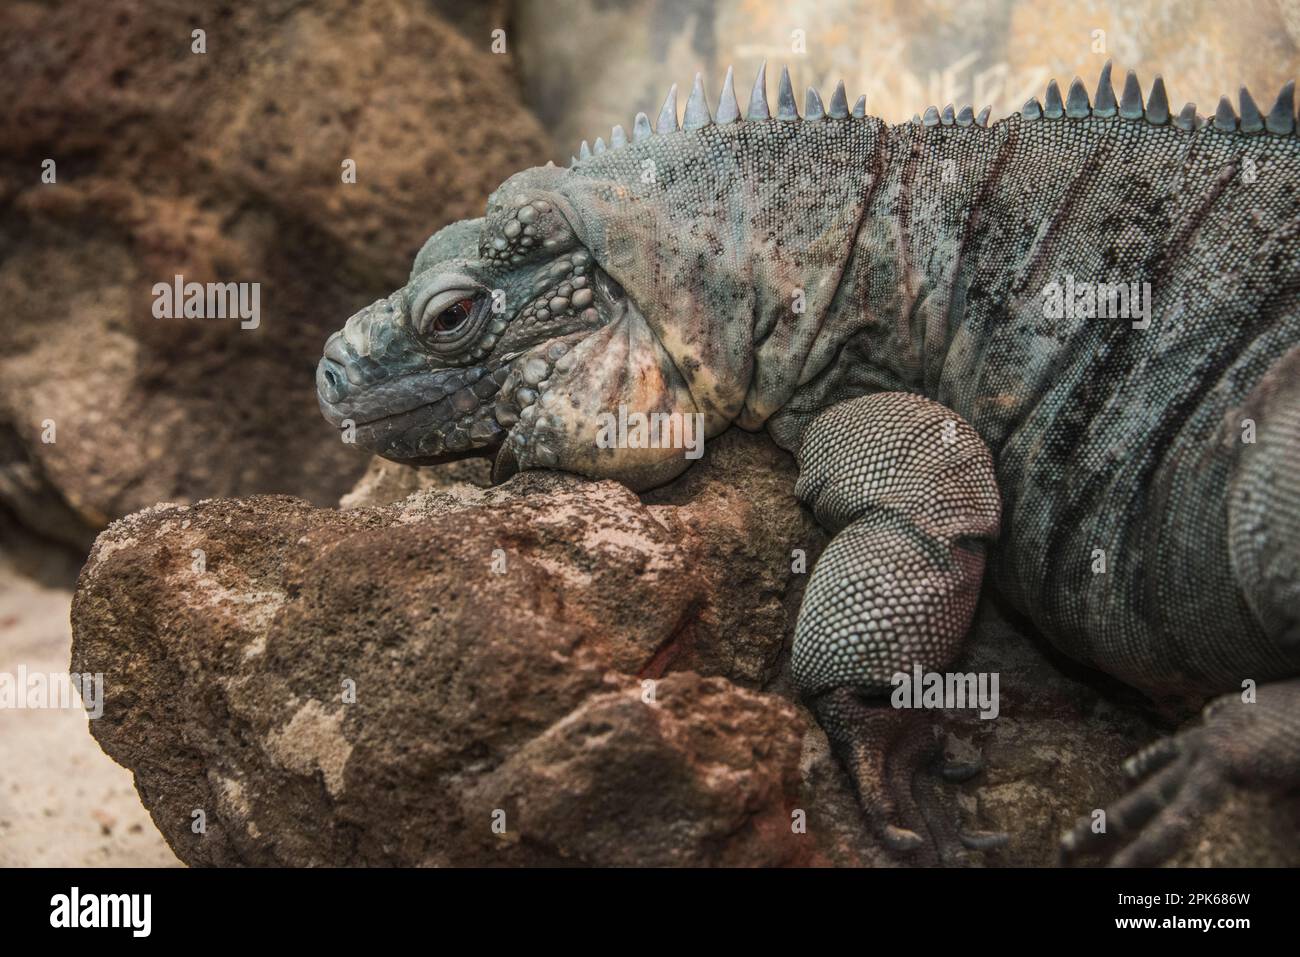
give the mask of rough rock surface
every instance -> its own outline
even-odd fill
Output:
[[[83,548],[107,521],[159,501],[289,491],[321,504],[336,501],[363,468],[354,450],[332,440],[316,406],[313,373],[324,339],[348,314],[399,284],[422,240],[447,221],[480,214],[486,195],[511,173],[549,158],[545,135],[519,102],[510,56],[493,56],[486,33],[473,42],[415,0],[336,0],[308,5],[280,0],[197,9],[178,0],[153,0],[131,5],[71,0],[57,3],[9,3],[0,8],[0,79],[7,102],[0,120],[0,338],[0,502],[36,530]],[[154,319],[152,287],[179,274],[188,281],[260,283],[260,326],[243,330],[236,319]],[[193,29],[206,30],[206,53],[191,52]],[[40,180],[45,159],[55,160],[55,183]],[[356,162],[356,183],[342,182],[342,163]],[[56,426],[53,443],[41,438],[47,419]],[[474,13],[473,32],[481,34],[484,13]]]
[[[82,709],[4,709],[0,709],[0,868],[29,867],[177,866],[178,862],[154,826],[133,785],[131,774],[108,758],[88,732],[88,717]],[[65,552],[16,539],[9,529],[0,529],[0,674],[50,674],[66,671],[71,640],[68,612],[72,593]]]
[[[74,662],[105,675],[108,706],[93,731],[110,755],[134,770],[143,800],[179,858],[193,864],[382,864],[535,863],[784,864],[809,856],[788,824],[798,801],[802,723],[791,703],[755,689],[774,676],[801,582],[787,576],[789,550],[815,537],[809,520],[792,504],[789,461],[761,441],[737,442],[730,458],[754,465],[749,488],[702,482],[687,504],[647,506],[618,484],[533,472],[496,489],[426,490],[394,505],[335,511],[280,496],[154,507],[117,522],[100,538],[84,570],[74,608]],[[206,834],[190,830],[195,810],[206,815]],[[496,811],[504,812],[504,835],[492,831]],[[734,573],[744,582],[739,593],[723,583]],[[343,702],[352,681],[356,703]]]
[[[618,485],[554,473],[524,473],[500,488],[479,489],[462,472],[393,503],[395,477],[364,482],[341,512],[280,496],[155,507],[117,522],[101,535],[83,571],[73,610],[75,669],[105,672],[107,712],[91,729],[108,754],[134,771],[145,805],[178,857],[190,864],[469,864],[894,865],[864,830],[855,801],[821,731],[788,692],[787,645],[806,576],[792,571],[793,549],[806,549],[810,568],[825,538],[792,498],[794,463],[762,437],[733,432],[711,443],[705,459],[674,484],[639,498]],[[1012,843],[971,863],[1047,865],[1055,860],[1055,839],[1076,817],[1122,794],[1121,760],[1166,729],[1131,696],[1062,662],[985,600],[966,668],[1001,673],[1001,715],[947,722],[949,750],[983,749],[990,768],[971,782],[942,792],[952,812],[976,827],[1007,830]],[[1218,813],[1180,863],[1282,863],[1300,860],[1295,814],[1248,797]],[[206,834],[191,830],[196,810],[204,812]]]
[[[364,473],[351,490],[340,499],[339,506],[344,509],[392,504],[420,491],[431,489],[451,490],[464,485],[486,488],[491,487],[490,462],[487,458],[473,457],[445,464],[435,468],[419,468],[401,465],[374,455]]]

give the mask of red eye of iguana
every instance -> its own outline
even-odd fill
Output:
[[[437,316],[432,325],[433,330],[437,332],[451,331],[458,327],[469,317],[473,304],[473,298],[463,298],[444,310]]]

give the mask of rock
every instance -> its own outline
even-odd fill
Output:
[[[800,721],[792,707],[768,695],[746,691],[723,679],[687,672],[668,675],[655,688],[656,702],[648,706],[639,687],[597,694],[523,746],[469,789],[460,802],[467,819],[483,821],[499,810],[505,822],[518,821],[519,860],[543,864],[557,861],[621,866],[778,865],[797,863],[807,851],[790,826],[799,785]]]
[[[130,768],[157,825],[179,857],[190,864],[762,863],[788,863],[811,856],[788,825],[798,800],[802,723],[789,703],[756,689],[774,673],[790,628],[788,552],[810,538],[811,522],[791,504],[792,462],[759,437],[735,436],[715,448],[714,471],[756,461],[781,465],[782,508],[697,476],[680,504],[645,505],[623,486],[554,473],[527,473],[496,489],[425,490],[392,505],[335,511],[281,496],[157,506],[116,522],[98,540],[83,572],[74,608],[74,667],[105,674],[106,712],[91,730],[109,754]],[[731,585],[731,557],[744,553],[756,574]],[[754,488],[776,484],[769,470],[759,470]],[[505,812],[505,834],[491,830],[497,809]],[[626,826],[593,824],[610,813]],[[638,842],[624,840],[633,821]]]
[[[11,425],[0,423],[0,527],[5,533],[4,538],[12,542],[20,537],[28,540],[27,545],[63,546],[71,554],[85,554],[93,543],[94,533],[51,484]]]
[[[339,506],[344,509],[391,504],[403,500],[416,492],[428,489],[451,490],[466,484],[486,489],[491,486],[489,460],[482,458],[469,458],[446,464],[436,468],[420,468],[399,464],[374,455],[366,471],[351,490],[340,499]]]
[[[68,708],[13,708],[0,703],[0,863],[0,867],[160,867],[180,865],[150,821],[128,771],[107,756],[87,731],[87,714]],[[32,548],[0,528],[0,689],[25,669],[29,677],[67,672],[71,639],[69,613],[76,570],[67,578],[68,551],[48,546]]]
[[[793,570],[801,548],[811,569],[825,537],[793,500],[794,463],[765,438],[732,431],[710,443],[705,458],[676,482],[639,498],[618,484],[531,471],[489,490],[451,476],[394,474],[362,485],[342,512],[279,496],[158,506],[116,522],[99,537],[81,578],[73,609],[74,670],[105,673],[105,714],[91,729],[108,754],[134,771],[142,798],[177,856],[189,864],[593,864],[900,866],[872,837],[824,734],[790,688],[787,651],[806,575]],[[994,599],[984,599],[962,669],[1000,674],[1000,714],[987,722],[970,713],[945,716],[938,726],[951,753],[984,756],[988,769],[963,785],[940,785],[941,811],[966,827],[1009,832],[1007,847],[971,856],[970,864],[1045,866],[1055,862],[1057,837],[1075,820],[1125,794],[1122,759],[1176,726],[1153,715],[1135,694],[1064,661]],[[1180,864],[1276,864],[1300,861],[1294,805],[1264,810],[1264,797],[1243,794],[1211,818]],[[395,503],[392,488],[429,484]],[[207,833],[191,831],[199,811]]]
[[[163,500],[193,501],[206,496],[288,491],[320,504],[336,502],[365,466],[355,450],[335,440],[317,410],[312,373],[325,339],[353,311],[401,284],[423,239],[448,221],[481,214],[489,192],[517,170],[545,162],[550,148],[540,127],[520,105],[510,57],[492,55],[486,33],[473,42],[413,0],[367,0],[303,5],[266,0],[193,15],[192,5],[166,0],[123,6],[78,0],[54,5],[10,4],[0,10],[0,72],[7,103],[0,125],[0,206],[8,238],[0,244],[0,430],[18,441],[18,452],[0,448],[0,497],[29,526],[81,548],[110,520]],[[260,323],[245,330],[236,319],[154,319],[153,286],[181,274],[189,281],[259,283]],[[194,29],[205,30],[206,53],[190,52]],[[56,182],[41,182],[43,159],[55,161]],[[466,20],[477,34],[490,15],[485,8]],[[346,160],[356,162],[355,183],[342,182]]]
[[[791,459],[765,439],[734,430],[711,442],[706,460],[671,485],[640,496],[650,515],[669,527],[681,529],[694,551],[691,561],[718,574],[718,586],[712,590],[709,606],[697,609],[700,626],[719,634],[737,622],[744,625],[728,635],[724,661],[699,657],[712,653],[694,641],[694,628],[664,652],[663,669],[688,654],[692,667],[710,674],[726,674],[754,688],[774,676],[780,648],[773,643],[772,635],[787,635],[802,596],[803,576],[791,570],[798,561],[804,569],[811,568],[825,540],[821,529],[799,509],[792,493],[797,473]],[[375,457],[356,486],[339,501],[343,509],[391,504],[421,490],[434,489],[475,498],[474,488],[491,487],[487,460],[468,459],[435,468],[414,468]],[[728,574],[754,583],[754,590],[731,588],[724,579]]]

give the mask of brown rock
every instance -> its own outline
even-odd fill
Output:
[[[111,756],[134,770],[141,794],[170,845],[189,864],[313,864],[616,863],[780,863],[809,856],[788,825],[796,801],[802,722],[782,699],[747,690],[776,666],[790,622],[768,627],[783,611],[789,552],[808,522],[798,510],[768,509],[739,497],[710,524],[719,490],[693,496],[690,504],[646,506],[622,486],[553,473],[527,473],[496,489],[427,490],[391,506],[333,511],[278,497],[155,507],[119,521],[100,537],[83,572],[73,614],[75,668],[105,673],[106,712],[91,730]],[[756,457],[791,463],[762,439],[742,435],[723,443],[717,469]],[[722,586],[733,571],[719,563],[748,549],[756,566],[763,547],[783,557],[744,584]],[[618,827],[584,829],[598,803],[625,824],[636,820],[636,847]],[[640,700],[646,685],[671,668],[648,705]],[[496,808],[505,810],[506,835],[490,830]],[[207,833],[190,830],[199,810]]]
[[[489,459],[483,458],[469,458],[445,464],[436,468],[419,468],[400,464],[375,456],[370,461],[366,471],[351,490],[340,499],[339,506],[344,509],[391,504],[402,500],[419,491],[430,489],[452,490],[464,485],[486,488],[491,487]]]
[[[669,675],[654,686],[654,703],[647,703],[640,687],[592,695],[577,709],[528,742],[469,789],[461,801],[467,821],[482,834],[486,848],[492,814],[499,814],[509,829],[497,840],[499,855],[524,861],[639,866],[754,866],[798,863],[809,849],[790,827],[798,787],[799,719],[794,709],[777,698],[740,689],[726,680],[688,672]]]

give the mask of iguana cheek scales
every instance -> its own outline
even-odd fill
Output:
[[[958,833],[946,817],[923,817],[909,785],[911,768],[932,756],[934,740],[911,714],[878,705],[894,671],[946,668],[960,653],[986,567],[996,587],[1064,652],[1157,698],[1204,697],[1258,684],[1258,703],[1222,706],[1136,766],[1154,776],[1116,809],[1127,863],[1165,859],[1188,830],[1184,820],[1236,784],[1300,784],[1300,487],[1300,153],[1292,83],[1265,114],[1243,90],[1239,115],[1225,98],[1207,121],[1191,105],[1175,115],[1159,78],[1146,101],[1133,73],[1116,96],[1107,64],[1092,100],[1079,80],[989,127],[988,112],[933,108],[894,128],[850,106],[842,84],[827,101],[810,90],[801,111],[785,71],[773,112],[761,70],[742,112],[730,71],[715,111],[697,77],[679,126],[675,87],[660,111],[581,148],[571,167],[524,170],[490,196],[484,218],[440,229],[418,254],[408,287],[353,320],[327,346],[316,380],[326,418],[367,417],[358,442],[390,457],[436,456],[458,448],[495,454],[498,479],[520,468],[558,468],[623,480],[639,490],[672,478],[689,464],[681,449],[605,448],[596,440],[600,417],[620,410],[702,415],[707,437],[733,424],[767,431],[801,459],[798,495],[836,535],[812,573],[797,627],[791,670],[841,756],[876,832],[895,849],[989,847],[996,836]],[[404,325],[412,296],[467,273],[502,306],[462,350],[435,356]],[[1142,316],[1049,308],[1049,289],[1088,288],[1097,303],[1141,302]],[[971,761],[944,770],[950,779],[976,770]],[[1079,833],[1066,842],[1073,854],[1089,844]]]
[[[693,413],[695,409],[689,391],[637,310],[625,302],[614,320],[569,344],[558,340],[533,369],[525,362],[522,379],[533,382],[523,401],[527,402],[502,451],[515,468],[551,468],[559,466],[591,476],[616,478],[638,490],[660,485],[681,473],[690,463],[681,449],[604,447],[597,439],[602,415],[623,407],[647,413]],[[510,395],[517,374],[512,372],[503,391]],[[509,470],[505,460],[499,470]]]

